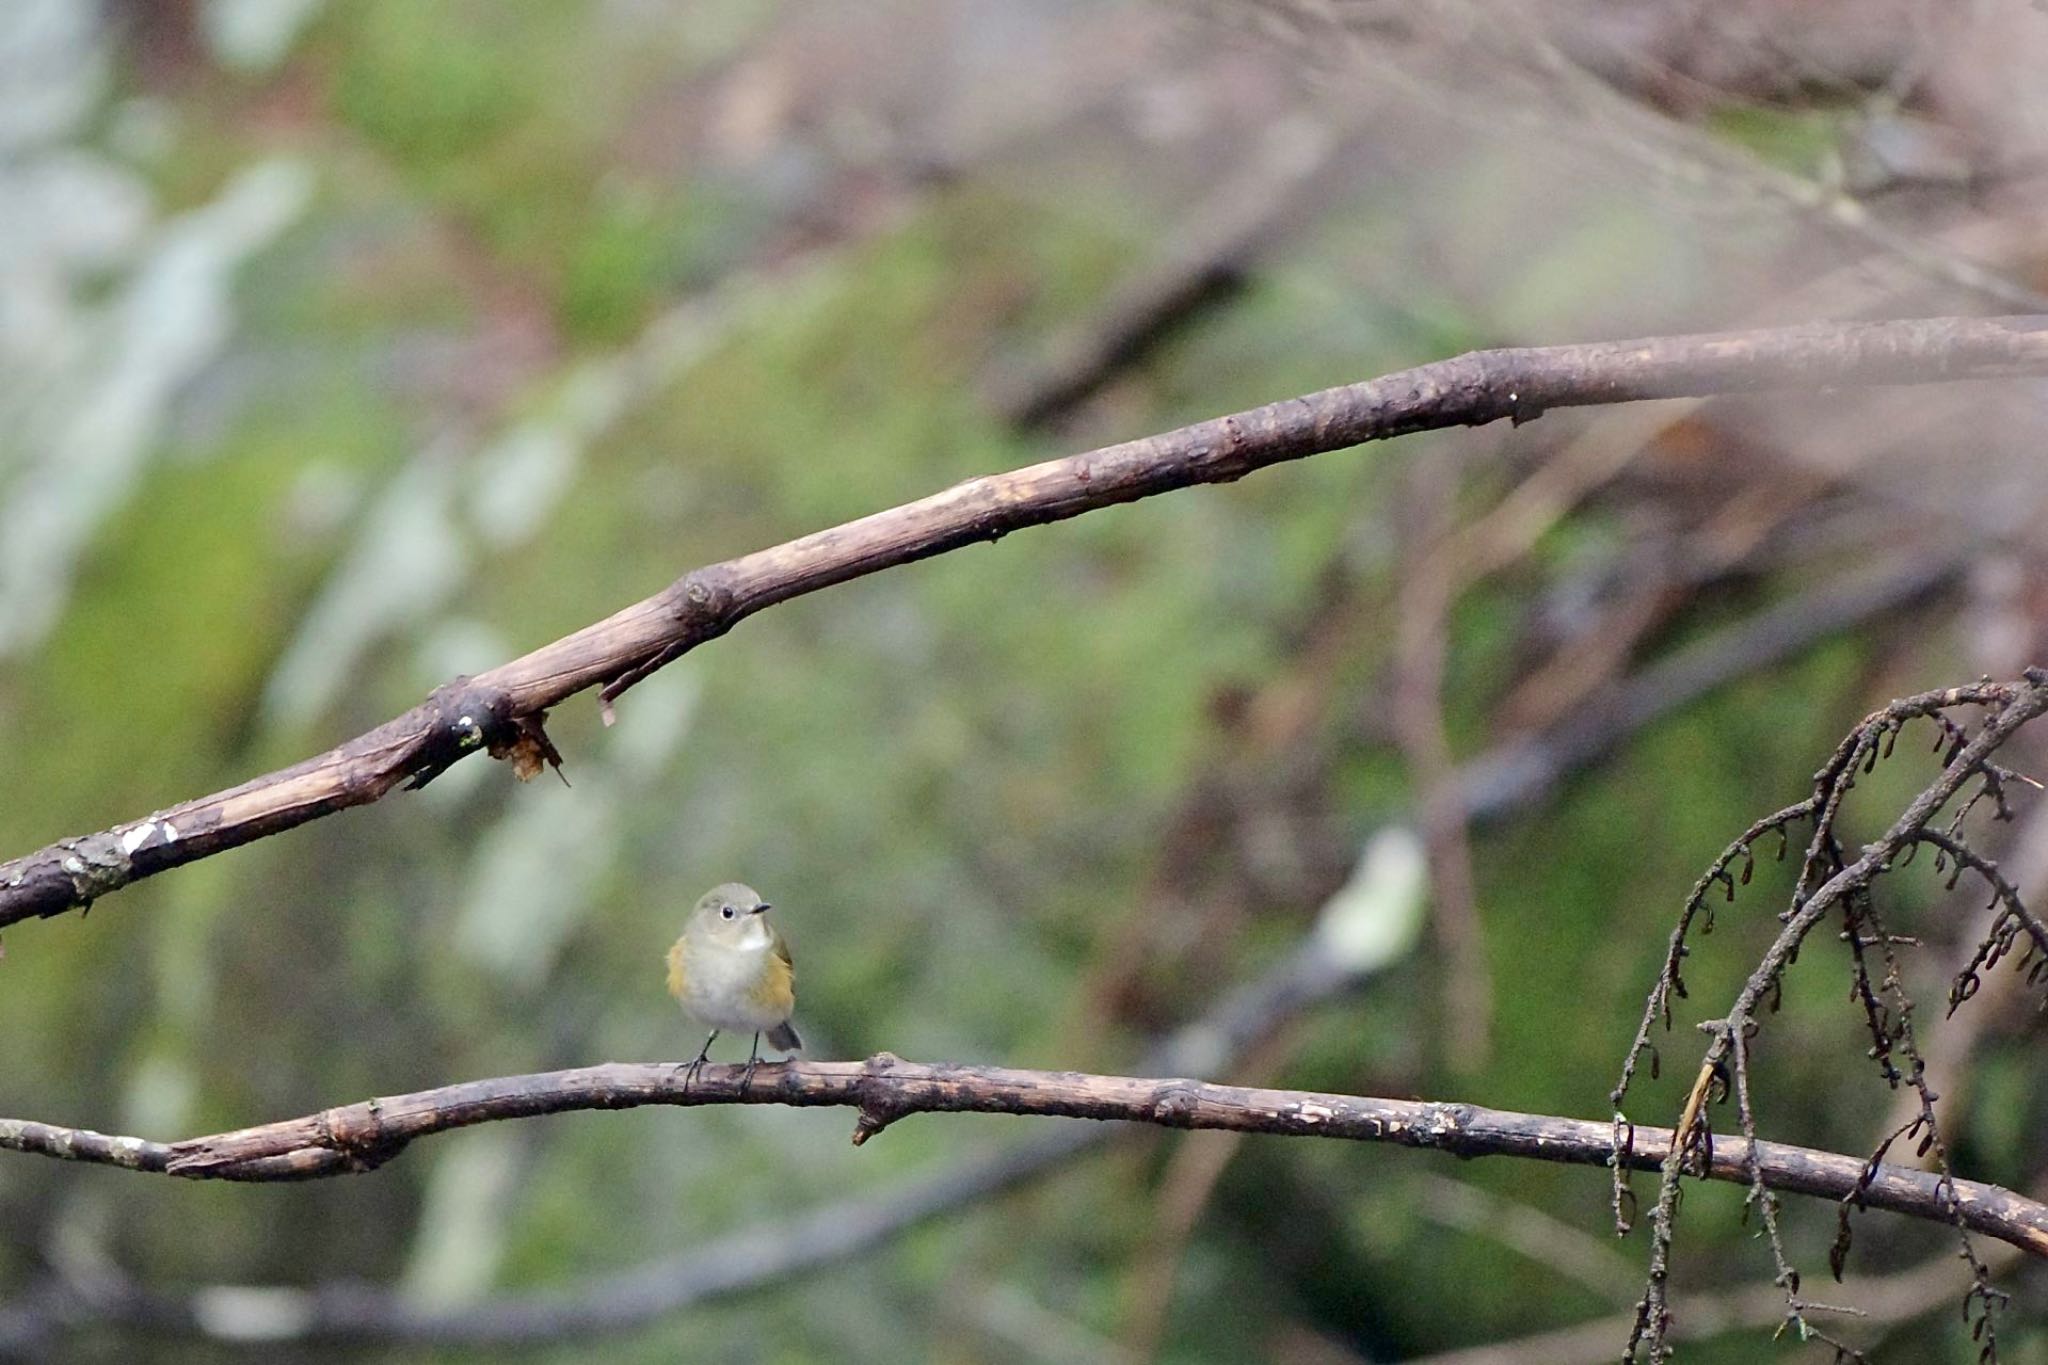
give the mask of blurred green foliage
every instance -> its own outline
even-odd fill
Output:
[[[583,5],[368,0],[330,7],[277,78],[318,96],[288,134],[255,132],[232,115],[265,90],[198,94],[164,192],[281,141],[320,172],[315,212],[244,275],[231,360],[247,391],[164,448],[95,544],[48,644],[0,669],[12,780],[0,786],[0,843],[10,853],[236,781],[379,723],[458,668],[481,668],[603,616],[687,569],[1047,455],[1354,378],[1556,321],[1592,271],[1687,269],[1633,204],[1602,201],[1532,255],[1488,316],[1446,293],[1390,309],[1346,286],[1337,262],[1397,239],[1398,197],[1359,197],[1303,260],[1266,274],[1118,382],[1115,427],[1032,437],[1003,429],[975,397],[982,363],[1081,314],[1139,257],[1142,233],[1071,200],[1052,207],[972,180],[924,195],[904,221],[741,307],[707,351],[578,448],[530,534],[475,509],[486,442],[546,405],[578,363],[609,363],[682,297],[745,263],[777,211],[771,193],[715,166],[658,175],[620,150],[645,108],[707,72],[776,7],[723,6],[724,36],[635,45]],[[79,918],[11,930],[0,972],[1,1112],[170,1137],[451,1080],[618,1057],[684,1056],[696,1038],[660,991],[660,954],[701,886],[743,876],[781,906],[800,962],[801,1023],[819,1051],[1083,1067],[1129,1060],[1135,1036],[1077,1032],[1077,981],[1153,875],[1172,815],[1230,747],[1214,699],[1285,672],[1307,607],[1332,566],[1385,611],[1406,466],[1454,449],[1438,437],[1346,453],[1032,532],[777,607],[627,697],[610,732],[581,699],[553,718],[573,783],[518,786],[479,760],[436,784],[135,887]],[[926,1170],[1019,1136],[1020,1122],[914,1119],[855,1154],[833,1116],[747,1109],[583,1115],[437,1139],[375,1176],[303,1186],[211,1187],[19,1160],[0,1163],[0,1284],[27,1283],[40,1237],[84,1236],[148,1283],[401,1281],[451,1294],[562,1285]],[[1711,854],[1760,811],[1789,802],[1868,696],[1871,641],[1843,640],[1673,716],[1477,848],[1497,1012],[1492,1060],[1469,1075],[1445,1065],[1434,958],[1305,1021],[1279,1082],[1598,1117],[1679,900]],[[1415,1352],[1577,1321],[1617,1305],[1487,1238],[1447,1230],[1414,1211],[1412,1177],[1443,1173],[1606,1238],[1604,1173],[1315,1143],[1248,1142],[1228,1171],[1180,1271],[1166,1359],[1252,1358],[1292,1320],[1369,1352]],[[662,1321],[606,1349],[615,1359],[1028,1358],[989,1325],[1017,1298],[1100,1346],[1121,1330],[1132,1261],[1156,1234],[1149,1194],[1181,1136],[1152,1135],[798,1283]],[[279,662],[348,566],[393,481],[438,460],[449,477],[423,482],[457,567],[428,610],[388,612],[310,720],[264,710]],[[1815,948],[1773,1025],[1762,1086],[1783,1135],[1853,1151],[1867,1145],[1882,1093],[1842,1067],[1859,1029]],[[1455,614],[1447,719],[1462,753],[1482,748],[1538,585],[1518,578],[1471,595]],[[1399,759],[1332,716],[1328,811],[1350,841],[1408,809]],[[1285,950],[1313,906],[1255,903],[1164,1005],[1183,1020]],[[1702,1284],[1764,1277],[1733,1190],[1688,1195],[1682,1274]],[[1687,973],[1698,999],[1724,995],[1777,924],[1763,884],[1726,911]],[[542,364],[492,380],[484,334],[508,300],[537,299],[550,331]],[[1987,1161],[2019,1144],[2029,1065],[2001,1056],[1979,1086]],[[1374,623],[1336,694],[1346,716],[1380,708],[1387,623]],[[455,1252],[430,1256],[439,1188],[478,1180]],[[1605,535],[1596,510],[1545,542],[1538,563]],[[1788,150],[1818,119],[1723,129]],[[1888,1261],[1938,1240],[1863,1224]],[[1799,1256],[1816,1265],[1832,1219],[1795,1217]],[[127,1344],[88,1333],[65,1344],[76,1359],[116,1358]],[[1681,638],[1750,606],[1706,602],[1680,622]],[[1687,1359],[1755,1360],[1759,1339],[1732,1337]],[[1636,1105],[1671,1105],[1683,1078],[1667,1074]],[[1875,780],[1870,810],[1912,778]]]

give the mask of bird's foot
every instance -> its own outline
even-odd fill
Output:
[[[747,1093],[760,1062],[759,1053],[759,1034],[755,1038],[754,1048],[744,1069],[739,1091],[743,1096]]]

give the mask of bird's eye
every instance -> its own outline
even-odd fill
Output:
[[[734,918],[736,913],[732,906],[728,905],[721,908],[721,913],[723,918],[729,920]]]

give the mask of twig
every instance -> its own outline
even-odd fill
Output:
[[[1632,1132],[1620,1109],[1653,1023],[1669,1024],[1669,1000],[1684,993],[1679,974],[1692,925],[1710,928],[1705,895],[1718,883],[1732,896],[1737,881],[1729,870],[1739,856],[1746,871],[1752,841],[1795,820],[1810,822],[1812,831],[1781,928],[1723,1017],[1700,1025],[1711,1037],[1681,1117],[1678,1133],[1661,1166],[1646,1287],[1623,1359],[1637,1361],[1639,1348],[1657,1365],[1669,1357],[1668,1276],[1681,1179],[1712,1166],[1724,1145],[1711,1132],[1702,1100],[1736,1094],[1746,1150],[1755,1124],[1737,1051],[1747,1046],[1761,1005],[1777,998],[1785,971],[1812,930],[1832,913],[1840,912],[1854,959],[1854,982],[1875,1042],[1873,1053],[1893,1086],[1903,1079],[1889,1057],[1896,1046],[1913,1067],[1906,1080],[1921,1091],[1922,1111],[1914,1126],[1933,1144],[1940,1141],[1916,1051],[1890,936],[1883,932],[1870,897],[1871,884],[1926,836],[1935,817],[1974,779],[1982,790],[2000,781],[1990,756],[2018,729],[2048,710],[2048,672],[2029,670],[2020,682],[1950,688],[1898,700],[1859,722],[1816,775],[1811,797],[1755,825],[1712,865],[1688,898],[1615,1092],[1616,1216],[1625,1228],[1628,1200],[1620,1169],[1631,1161]],[[1909,720],[1934,718],[1946,748],[1940,773],[1855,860],[1846,858],[1835,826],[1843,801],[1859,775],[1880,761]],[[1995,1294],[1968,1244],[1944,1156],[1936,1186],[1976,1273],[1971,1295],[1985,1305],[1984,1331]],[[1865,939],[1882,947],[1890,1005],[1880,1004],[1865,965]],[[1988,716],[1968,741],[1943,713],[1964,706],[1981,707]],[[1796,1298],[1797,1282],[1773,1238],[1792,1321],[1807,1332]],[[1847,1210],[1862,1200],[1848,1196],[1831,1264],[1839,1276],[1848,1241]],[[1760,1168],[1751,1169],[1752,1198],[1783,1187]],[[1879,1170],[1884,1146],[1865,1165]]]
[[[100,832],[63,840],[0,866],[0,926],[81,908],[129,883],[381,797],[402,783],[417,788],[475,750],[494,752],[528,771],[556,758],[542,728],[547,708],[596,686],[608,704],[634,682],[768,606],[865,575],[1100,508],[1203,483],[1228,482],[1270,465],[1416,431],[1536,417],[1549,409],[1706,394],[1930,382],[2048,373],[2048,316],[1805,325],[1734,333],[1477,352],[999,475],[971,479],[937,495],[693,572],[651,597],[496,669],[438,687],[426,702],[383,726],[300,764]]]
[[[1985,945],[1995,941],[2010,919],[2011,898],[1994,897],[1971,930],[1960,936],[1949,972],[1954,993],[1968,992],[1970,1011],[1951,1010],[1946,1025],[1921,1044],[1929,1075],[1941,1085],[1947,1110],[1945,1128],[1955,1132],[1970,1113],[1964,1098],[1974,1079],[1970,1061],[1987,1029],[2011,1028],[2033,976],[2026,960],[2006,971],[1990,971],[1984,967]],[[2039,903],[2048,893],[2048,806],[2036,806],[2006,852],[2009,862],[2017,865],[2010,878],[2020,904]],[[1898,1131],[1918,1114],[1917,1096],[1902,1091],[1883,1125],[1882,1132]],[[1924,1167],[1931,1161],[1932,1153],[1916,1159]],[[1978,986],[1967,985],[1973,975]]]

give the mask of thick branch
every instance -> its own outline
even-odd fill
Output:
[[[1476,352],[1002,474],[972,479],[927,498],[687,574],[666,589],[584,629],[474,678],[457,679],[390,723],[297,765],[98,833],[64,840],[0,866],[0,926],[80,908],[137,879],[261,838],[338,810],[374,801],[401,783],[421,785],[470,752],[548,756],[540,725],[548,707],[595,686],[608,702],[640,678],[767,606],[875,572],[1099,508],[1199,484],[1231,481],[1270,465],[1416,431],[1534,418],[1550,408],[1726,393],[1933,382],[2048,373],[2048,316],[1809,325],[1734,333]]]
[[[1463,1157],[1506,1155],[1576,1164],[1605,1165],[1612,1151],[1612,1124],[1492,1110],[1472,1105],[1224,1086],[1182,1079],[1150,1079],[907,1062],[882,1053],[864,1063],[792,1063],[763,1066],[747,1086],[741,1066],[707,1066],[693,1080],[672,1064],[620,1063],[471,1082],[349,1105],[296,1119],[169,1144],[0,1119],[0,1147],[188,1177],[258,1181],[308,1178],[372,1169],[421,1136],[489,1121],[579,1110],[736,1103],[853,1107],[860,1110],[857,1143],[909,1113],[978,1112],[1134,1121],[1170,1127],[1348,1139],[1439,1150]],[[1867,1182],[1862,1158],[1760,1141],[1754,1158],[1774,1190],[1838,1199],[1855,1192],[1870,1206],[1944,1223],[1952,1221],[1939,1177],[1916,1169],[1885,1165]],[[1961,1218],[1969,1227],[2048,1257],[2048,1207],[1993,1185],[1956,1182]],[[1723,1138],[1712,1146],[1709,1177],[1739,1183],[1750,1179],[1750,1143]],[[1638,1169],[1655,1168],[1665,1157],[1669,1132],[1638,1128],[1623,1158]]]

